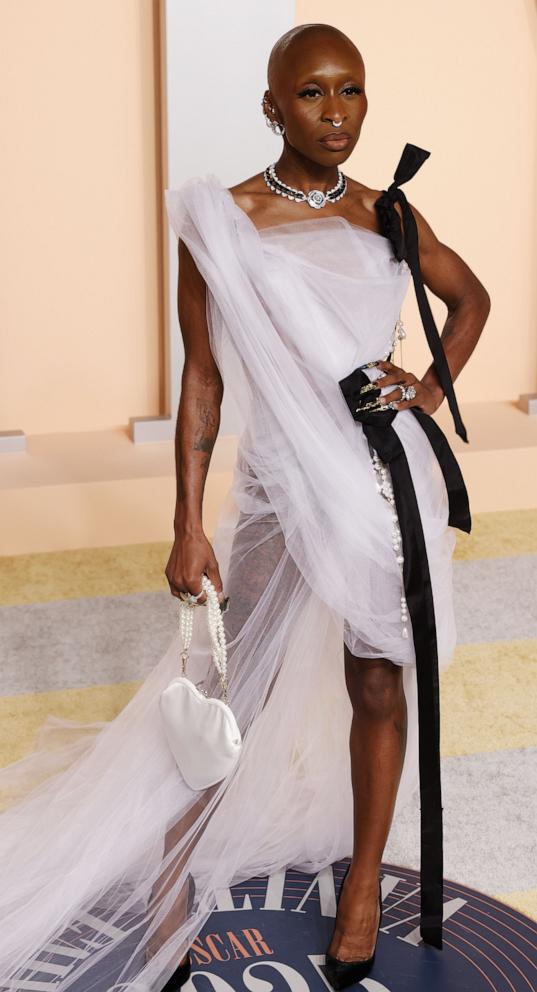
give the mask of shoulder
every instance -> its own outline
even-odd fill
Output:
[[[357,221],[362,216],[368,215],[373,223],[376,217],[376,211],[375,204],[382,193],[382,189],[376,189],[347,176],[349,205],[351,209],[356,215]],[[348,218],[353,220],[353,217]]]
[[[420,248],[420,254],[433,250],[439,243],[438,239],[429,223],[423,214],[408,197],[405,190],[402,190],[405,194],[409,206],[414,216],[418,232],[418,237]],[[367,191],[364,195],[368,198],[370,193],[374,209],[374,202],[382,195],[383,190],[363,188]],[[395,201],[393,205],[402,223],[403,219],[402,208],[400,202]]]
[[[263,172],[259,172],[228,188],[228,190],[238,207],[245,212],[256,226],[266,226],[274,217],[275,199],[281,206],[281,197],[275,197],[265,182]]]
[[[442,247],[441,243],[430,224],[421,211],[417,208],[415,204],[407,198],[408,205],[411,209],[415,219],[418,234],[419,252],[421,259],[425,255],[436,252]],[[401,215],[400,203],[394,204],[398,209],[398,211]]]
[[[259,172],[228,188],[230,193],[237,199],[247,200],[249,198],[254,197],[265,189],[267,189],[263,176],[263,172]]]
[[[348,185],[347,200],[347,208],[345,212],[347,219],[360,225],[364,225],[373,229],[378,228],[379,222],[376,206],[376,202],[383,193],[383,189],[371,187],[347,176]],[[402,213],[400,206],[397,202],[395,208],[402,219]]]

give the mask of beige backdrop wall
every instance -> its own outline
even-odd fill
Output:
[[[161,244],[156,119],[156,4],[149,0],[2,0],[0,11],[2,94],[0,124],[3,145],[0,202],[2,222],[0,265],[3,286],[1,303],[0,430],[20,428],[30,434],[63,431],[82,431],[125,424],[130,416],[158,412],[160,397],[161,318],[158,261]]]
[[[162,413],[161,229],[156,45],[158,4],[150,0],[4,0],[0,6],[4,100],[0,120],[4,144],[0,201],[3,234],[0,255],[3,288],[1,302],[0,429],[22,428],[28,433],[89,430],[125,424],[130,416]],[[343,28],[360,47],[366,62],[369,111],[358,147],[345,167],[350,174],[377,187],[388,184],[405,141],[410,140],[432,151],[431,157],[405,191],[443,240],[464,256],[488,288],[494,302],[486,331],[472,362],[459,379],[460,400],[510,399],[537,388],[536,208],[535,189],[537,97],[535,62],[537,31],[534,0],[456,0],[448,5],[425,0],[357,2],[297,0],[296,22],[329,21]],[[404,364],[420,373],[428,359],[411,292],[404,312],[409,333]],[[439,324],[446,314],[441,303],[433,301]]]

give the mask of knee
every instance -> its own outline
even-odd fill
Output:
[[[373,720],[385,720],[391,718],[400,708],[403,697],[401,673],[399,667],[390,662],[385,662],[381,665],[371,668],[356,660],[357,671],[350,687],[350,696],[355,714]]]

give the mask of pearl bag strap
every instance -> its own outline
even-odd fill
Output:
[[[206,604],[195,604],[180,600],[180,628],[183,644],[183,649],[181,653],[182,669],[182,675],[186,675],[186,667],[188,659],[188,653],[192,639],[194,610],[200,606],[206,606],[208,629],[211,642],[212,658],[218,673],[222,687],[224,703],[228,703],[227,660],[227,649],[223,619],[223,616],[215,587],[209,578],[203,573],[202,580],[202,590],[207,594]]]

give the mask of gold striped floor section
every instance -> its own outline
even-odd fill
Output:
[[[455,756],[535,746],[537,742],[535,724],[535,700],[537,696],[537,641],[528,639],[519,641],[500,641],[457,646],[452,664],[440,675],[442,715],[442,756]]]
[[[537,509],[526,509],[528,510],[491,512],[474,514],[472,518],[472,529],[470,534],[456,530],[457,541],[454,556],[455,560],[494,558],[537,553]]]
[[[36,734],[49,713],[81,724],[112,720],[129,701],[141,683],[136,681],[118,684],[110,684],[37,693],[0,697],[0,754],[2,766],[18,760],[33,749]]]

